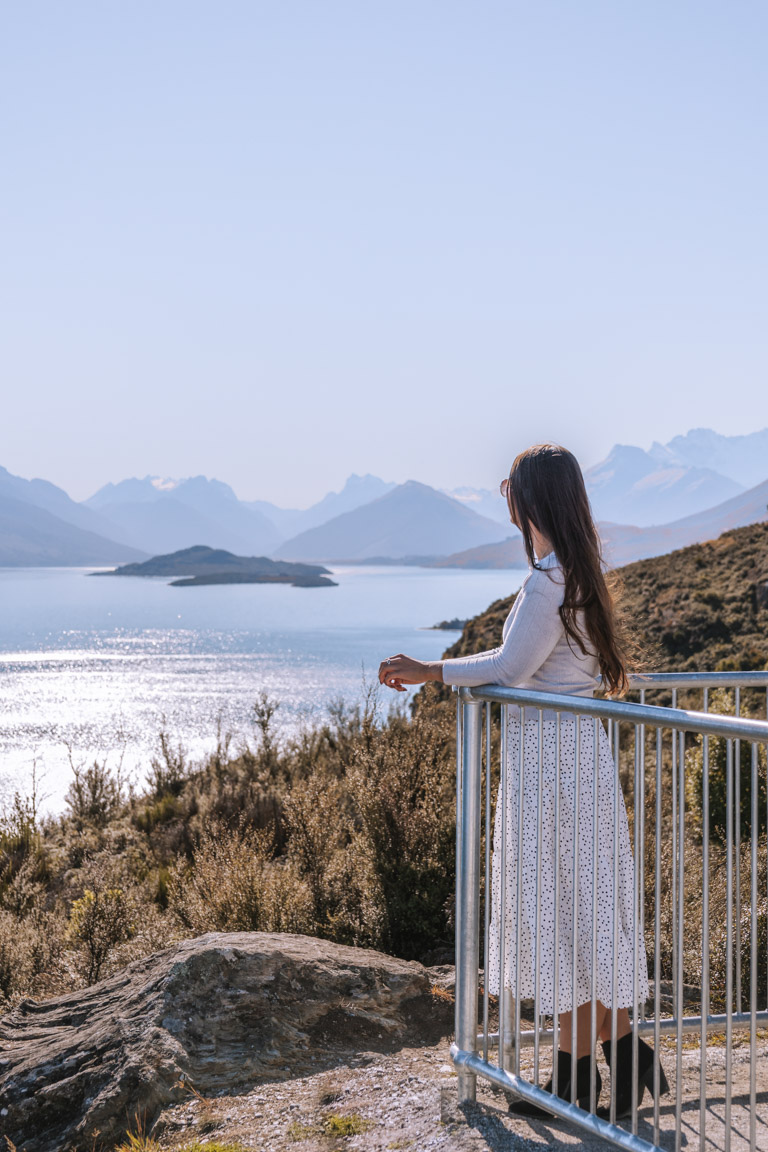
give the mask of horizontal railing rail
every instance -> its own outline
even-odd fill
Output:
[[[463,687],[458,691],[461,701],[490,702],[532,706],[551,712],[585,715],[616,721],[626,720],[634,724],[692,732],[734,739],[768,741],[768,724],[761,720],[752,720],[709,713],[626,702],[490,686],[474,688]]]
[[[675,687],[692,688],[696,687],[707,688],[734,687],[732,688],[768,687],[768,671],[739,671],[737,672],[702,672],[664,673],[632,673],[629,677],[630,687],[634,689]]]
[[[768,689],[768,672],[634,673],[629,688],[640,693],[640,702],[583,697],[488,685],[458,689],[457,739],[456,1042],[450,1050],[457,1068],[460,1102],[474,1100],[477,1075],[619,1147],[644,1152],[659,1148],[661,1062],[654,1060],[652,1142],[638,1135],[638,1098],[647,1084],[638,1083],[640,1037],[653,1037],[657,1055],[663,1037],[675,1038],[674,1147],[682,1146],[683,1035],[697,1034],[700,1042],[699,1139],[702,1152],[707,1144],[707,1037],[712,1032],[725,1033],[726,1098],[721,1145],[728,1152],[731,1140],[733,1033],[749,1030],[749,1147],[757,1149],[757,1027],[768,1025],[768,1004],[757,1010],[758,980],[768,1000],[768,939],[763,959],[758,958],[758,916],[768,917],[768,765],[768,720],[739,715],[747,692],[754,712],[755,690]],[[591,1047],[596,1046],[599,792],[599,749],[607,740],[613,765],[613,945],[611,1014],[611,1099],[608,1116],[596,1116],[596,1072],[591,1070],[589,1106],[578,1107],[573,1081],[570,1101],[559,1098],[556,1071],[551,1094],[538,1086],[540,1047],[563,1048],[558,1007],[560,876],[572,876],[571,958],[576,955],[585,894],[591,898]],[[634,781],[631,812],[633,838],[632,1097],[629,1132],[617,1123],[616,1109],[618,847],[622,820],[626,823],[620,779]],[[535,845],[535,889],[526,898],[535,911],[533,1026],[521,1027],[520,940],[512,985],[504,977],[506,924],[521,925],[522,877],[528,864],[520,855],[526,838]],[[541,937],[545,898],[549,900],[546,837],[554,831],[554,850],[554,1006],[541,1010]],[[724,946],[724,987],[710,988],[712,856],[717,853],[718,947]],[[492,908],[499,945],[498,1028],[491,1028],[489,940]],[[641,942],[647,918],[653,943],[652,1005],[637,993],[646,983],[647,961]],[[698,949],[701,986],[687,1016],[684,978]],[[703,690],[703,712],[676,707],[679,691]],[[570,816],[561,773],[569,747],[573,750],[570,787],[576,791]],[[646,704],[646,692],[671,691],[672,707]],[[533,1048],[533,1077],[521,1071],[520,1050]],[[655,806],[655,823],[646,837],[646,792]],[[736,715],[709,711],[712,690],[729,690],[714,701]],[[662,951],[671,995],[661,1004]],[[482,1020],[478,1008],[481,941],[483,946]],[[507,756],[508,733],[515,733],[517,763]],[[571,1051],[578,1042],[576,1014],[571,1013]],[[510,827],[518,863],[506,859]],[[559,845],[567,823],[575,846]],[[580,818],[593,840],[585,852]],[[576,962],[573,967],[570,999],[576,1002]],[[591,748],[595,765],[584,760],[584,746]],[[645,868],[654,885],[646,891]],[[497,794],[492,837],[493,794]]]

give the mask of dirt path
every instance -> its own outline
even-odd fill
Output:
[[[478,1082],[478,1105],[461,1112],[456,1105],[456,1081],[446,1043],[433,1047],[404,1049],[393,1055],[362,1053],[356,1063],[302,1078],[261,1085],[246,1094],[191,1101],[165,1110],[154,1129],[164,1149],[180,1148],[192,1139],[231,1140],[261,1152],[359,1152],[428,1152],[449,1149],[453,1152],[535,1152],[548,1148],[603,1149],[610,1147],[561,1122],[512,1120],[507,1113],[505,1095],[486,1082]],[[709,1086],[705,1146],[714,1152],[725,1147],[725,1054],[722,1048],[708,1049]],[[745,1152],[749,1147],[749,1047],[740,1043],[733,1052],[732,1151]],[[683,1053],[682,1148],[699,1149],[699,1049],[693,1045]],[[768,1152],[768,1040],[761,1038],[757,1066],[757,1149]],[[673,1092],[663,1099],[660,1111],[661,1147],[674,1149],[676,1057],[672,1045],[663,1043],[662,1058]],[[639,1136],[653,1139],[653,1108],[646,1095],[646,1106],[640,1111]],[[525,1052],[522,1065],[530,1067],[530,1053]]]

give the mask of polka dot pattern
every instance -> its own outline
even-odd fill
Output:
[[[625,806],[606,729],[598,722],[597,803],[594,794],[595,773],[594,718],[582,715],[579,725],[578,821],[576,817],[576,717],[562,714],[560,728],[558,836],[555,823],[558,731],[555,719],[542,721],[541,770],[539,766],[539,722],[508,716],[506,734],[506,847],[503,851],[503,799],[500,785],[493,832],[492,888],[487,987],[496,996],[502,982],[516,995],[518,969],[520,999],[535,998],[537,965],[539,972],[539,1013],[553,1013],[556,981],[558,1013],[591,1000],[593,988],[593,876],[597,873],[595,996],[607,1006],[613,1006],[614,914],[617,928],[615,996],[616,1007],[632,1006],[635,921],[633,907],[634,868]],[[639,924],[637,996],[640,1002],[648,995],[647,961],[642,928]],[[618,786],[618,836],[614,838],[614,803]],[[618,850],[618,886],[614,885],[614,843]],[[542,795],[541,828],[537,816],[540,773]],[[593,840],[595,810],[597,814],[597,858]],[[522,805],[521,800],[521,738],[522,742]],[[537,908],[540,926],[537,949]],[[522,814],[522,839],[518,834]],[[559,879],[556,901],[555,876]],[[555,951],[555,923],[558,937]]]

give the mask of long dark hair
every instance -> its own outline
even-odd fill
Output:
[[[529,564],[538,568],[534,555],[531,524],[550,541],[564,575],[564,599],[559,611],[568,638],[586,655],[588,640],[597,656],[604,685],[609,695],[622,695],[628,688],[626,642],[617,617],[612,594],[606,579],[599,537],[593,519],[580,466],[572,453],[558,445],[545,443],[533,446],[517,456],[510,471],[507,498],[512,518],[521,531]],[[578,611],[583,612],[585,636],[580,631],[577,622]]]

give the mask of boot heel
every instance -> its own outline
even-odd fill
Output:
[[[641,1084],[648,1089],[652,1099],[654,1094],[654,1069],[652,1065],[641,1079]],[[665,1095],[669,1093],[669,1085],[663,1067],[659,1061],[659,1095]]]

